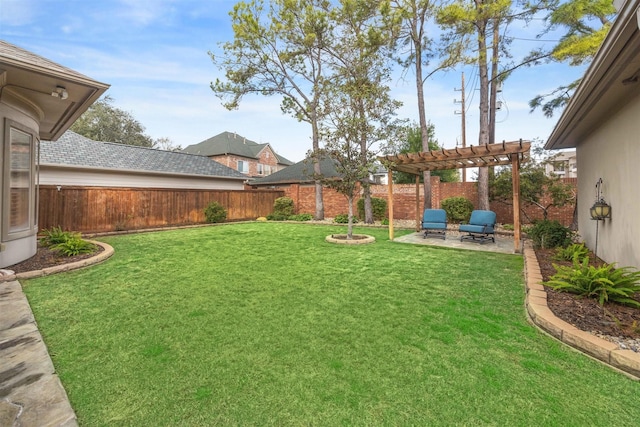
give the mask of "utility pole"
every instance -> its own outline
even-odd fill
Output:
[[[461,92],[461,102],[454,99],[454,103],[461,103],[461,111],[455,111],[455,114],[460,114],[462,122],[462,147],[466,149],[466,120],[465,89],[465,85],[464,72],[462,72],[461,85],[461,89],[453,89]],[[466,168],[462,168],[462,182],[466,182]]]

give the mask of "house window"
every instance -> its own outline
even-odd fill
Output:
[[[264,173],[264,165],[259,163],[257,165],[257,174],[259,175],[263,175]]]
[[[553,162],[553,165],[554,171],[559,172],[563,172],[565,171],[565,167],[566,165],[564,161],[560,161],[556,162]]]
[[[5,171],[9,171],[5,187],[5,234],[4,238],[8,240],[28,235],[35,224],[34,169],[34,137],[28,130],[14,122],[7,120],[5,124],[5,143],[6,148],[5,155]]]
[[[249,166],[248,162],[239,160],[237,163],[237,169],[239,172],[247,174],[249,171]]]

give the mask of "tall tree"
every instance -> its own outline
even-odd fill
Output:
[[[386,142],[396,127],[395,118],[395,111],[400,104],[390,98],[388,83],[390,79],[389,51],[391,34],[384,24],[384,11],[381,7],[384,2],[379,0],[342,0],[332,9],[331,18],[335,26],[336,37],[333,46],[327,46],[328,64],[332,69],[331,89],[325,101],[325,114],[328,119],[325,125],[327,141],[341,140],[340,145],[348,138],[350,144],[357,144],[360,148],[361,167],[369,171],[373,171],[372,158],[372,147]],[[373,215],[369,180],[364,178],[361,182],[364,199],[365,223],[373,223]]]
[[[561,30],[565,31],[557,44],[547,51],[542,49],[532,52],[531,56],[542,58],[552,62],[566,62],[572,66],[578,66],[590,62],[609,30],[615,13],[615,9],[611,0],[569,0],[565,2],[555,1],[548,6],[550,11],[546,18],[547,26],[544,33],[548,33],[555,30]],[[560,86],[551,92],[537,96],[529,102],[532,111],[541,108],[546,117],[552,117],[556,110],[565,106],[581,79]]]
[[[105,96],[91,105],[87,111],[72,125],[70,129],[75,132],[86,137],[94,140],[146,147],[153,147],[154,143],[151,137],[144,133],[145,127],[133,117],[131,113],[127,112],[112,105],[113,99],[109,96]]]
[[[311,124],[312,149],[317,152],[320,148],[319,118],[320,101],[325,83],[323,57],[326,45],[332,43],[333,30],[328,15],[331,5],[329,0],[275,0],[268,2],[267,11],[263,0],[253,0],[236,4],[230,13],[234,37],[233,41],[222,44],[223,54],[220,58],[209,52],[214,63],[225,72],[226,81],[217,80],[211,84],[211,88],[223,101],[223,105],[229,109],[236,109],[244,95],[253,94],[282,97],[281,110],[299,120]],[[316,203],[315,219],[324,219],[324,208],[321,182],[316,180]],[[315,175],[321,174],[319,161],[314,162]]]
[[[461,43],[469,49],[473,48],[473,52],[467,50],[467,55],[461,56],[461,62],[468,62],[471,58],[478,68],[479,76],[479,131],[478,144],[482,145],[495,142],[495,122],[497,94],[497,88],[511,71],[536,59],[526,58],[518,64],[500,68],[500,60],[510,55],[505,47],[510,40],[505,33],[509,25],[515,20],[528,20],[544,6],[544,0],[533,3],[526,2],[515,3],[510,0],[456,0],[439,10],[438,21],[448,32],[446,39],[456,43]],[[478,170],[478,209],[489,209],[489,170],[485,167]]]
[[[369,176],[374,169],[375,156],[382,146],[395,138],[395,132],[400,129],[400,122],[395,117],[399,102],[391,99],[388,84],[390,80],[390,65],[388,61],[389,34],[382,22],[380,6],[382,2],[377,0],[341,0],[338,7],[333,10],[332,15],[336,28],[336,33],[341,35],[328,50],[332,72],[330,90],[326,90],[324,104],[323,138],[326,142],[327,149],[341,167],[342,174],[358,181],[363,190],[366,223],[373,223]],[[352,155],[356,146],[360,150],[357,159]],[[353,195],[347,195],[351,204]],[[349,183],[348,189],[353,190]]]
[[[458,60],[459,44],[444,43],[443,47],[437,47],[427,33],[427,29],[431,19],[435,15],[436,7],[434,0],[391,0],[390,5],[392,10],[391,17],[392,28],[395,34],[396,49],[395,54],[400,65],[406,69],[414,69],[419,121],[421,135],[422,151],[429,151],[431,146],[431,135],[426,113],[424,87],[426,80],[436,72],[453,66]],[[424,209],[431,208],[431,194],[430,171],[423,171],[424,202]],[[429,65],[430,61],[438,55],[445,60],[440,63],[430,72],[425,72],[423,67]],[[447,51],[446,55],[441,55],[440,49]]]

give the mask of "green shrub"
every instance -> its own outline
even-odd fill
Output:
[[[580,260],[588,256],[589,251],[588,250],[583,243],[579,244],[575,243],[570,245],[565,248],[557,248],[556,253],[553,259],[559,260],[563,260],[568,261],[576,259]]]
[[[573,266],[562,266],[554,265],[557,271],[546,284],[556,290],[568,292],[592,298],[596,298],[601,305],[608,301],[612,301],[622,304],[640,308],[640,303],[632,298],[635,293],[640,291],[640,272],[628,267],[616,269],[614,264],[605,264],[599,267],[589,265],[589,260],[586,256],[581,263],[578,258],[573,258]]]
[[[48,246],[47,247],[66,242],[68,240],[75,237],[79,237],[79,233],[76,233],[68,231],[64,231],[59,227],[53,227],[48,230],[43,230],[43,237],[40,239],[40,243],[44,246]]]
[[[515,228],[513,224],[502,224],[502,228],[505,230],[514,231]]]
[[[535,222],[528,231],[528,235],[532,240],[535,248],[548,248],[565,247],[571,244],[572,233],[570,229],[564,226],[557,221],[543,220]]]
[[[273,213],[277,215],[283,215],[287,217],[294,215],[294,203],[292,198],[286,197],[278,197],[274,202],[274,209]]]
[[[79,235],[75,235],[63,242],[58,243],[50,247],[51,249],[60,253],[66,256],[73,256],[81,254],[91,253],[96,251],[97,249],[96,245],[80,238]]]
[[[284,221],[288,219],[289,217],[283,214],[278,214],[272,213],[274,214],[270,214],[266,217],[268,221]]]
[[[288,220],[297,221],[309,221],[313,219],[313,215],[307,213],[303,213],[303,214],[292,215],[288,217]]]
[[[227,214],[226,210],[222,205],[217,202],[213,201],[206,207],[204,212],[207,223],[218,223],[226,221]]]
[[[387,211],[387,202],[385,199],[372,197],[371,199],[373,219],[376,220],[382,220],[386,217]],[[357,215],[360,220],[364,221],[365,217],[364,206],[365,199],[362,198],[357,200]]]
[[[389,225],[389,220],[388,218],[384,218],[381,222],[382,225]]]
[[[335,216],[334,221],[335,223],[346,224],[348,223],[348,214],[339,214]],[[358,222],[358,219],[354,216],[352,220],[354,224]]]
[[[441,208],[446,211],[448,223],[459,223],[468,222],[474,207],[473,203],[465,197],[449,197],[441,201]]]

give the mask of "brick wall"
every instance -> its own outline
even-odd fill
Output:
[[[438,177],[432,177],[432,204],[433,208],[439,208],[441,200],[451,197],[463,196],[472,201],[477,207],[477,183],[471,182],[441,183]],[[416,184],[394,184],[393,188],[394,198],[394,219],[416,219]],[[292,198],[296,209],[296,213],[315,213],[315,187],[311,185],[294,185],[277,188],[284,191],[286,196]],[[339,214],[347,213],[347,200],[344,196],[329,188],[324,188],[323,197],[326,217],[331,218]],[[573,221],[574,204],[572,203],[564,207],[549,209],[549,219],[556,220],[568,227]],[[490,204],[491,210],[496,211],[498,223],[513,224],[513,206],[494,201]],[[542,219],[543,215],[542,210],[535,207],[529,206],[524,209],[527,216],[521,214],[521,222],[525,224],[535,219]],[[388,199],[388,185],[376,185],[371,188],[373,197]],[[572,185],[577,195],[577,178],[567,178],[562,180]],[[420,213],[422,209],[423,188],[421,183],[419,187],[419,193]],[[549,196],[542,199],[545,205],[549,203]]]
[[[231,154],[223,155],[210,156],[211,159],[235,170],[238,170],[238,161],[242,161],[248,163],[248,170],[247,174],[252,177],[260,177],[265,176],[264,171],[262,174],[258,173],[258,164],[267,165],[271,168],[271,173],[277,172],[280,168],[277,162],[277,158],[268,145],[259,153],[257,161],[256,159],[249,158]]]

